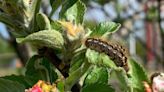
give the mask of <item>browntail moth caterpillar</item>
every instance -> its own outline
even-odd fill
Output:
[[[127,57],[125,51],[125,50],[122,46],[114,44],[111,44],[105,41],[100,40],[102,39],[92,38],[87,38],[85,42],[86,47],[87,47],[93,50],[97,51],[101,53],[104,53],[109,56],[110,59],[113,60],[116,65],[116,66],[121,67],[123,67],[127,73],[129,69],[128,66],[127,61]]]

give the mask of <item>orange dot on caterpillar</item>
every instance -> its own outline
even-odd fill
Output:
[[[128,72],[129,68],[128,67],[127,60],[127,56],[125,50],[122,46],[114,44],[112,44],[108,42],[101,40],[103,39],[93,38],[87,38],[85,42],[86,47],[90,48],[91,49],[101,53],[104,53],[109,56],[110,59],[113,60],[116,65],[116,66],[121,67],[123,67],[126,72]]]

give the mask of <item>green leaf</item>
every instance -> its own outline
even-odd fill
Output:
[[[21,40],[18,39],[16,40],[22,42],[20,43],[26,42],[30,42],[38,46],[43,46],[52,48],[57,49],[61,49],[62,48],[64,44],[64,40],[61,33],[57,31],[53,30],[45,30],[37,32],[36,32],[32,34],[29,35],[23,39],[21,37]]]
[[[3,92],[24,92],[25,91],[25,87],[17,82],[13,82],[13,81],[1,78],[0,79],[0,91]]]
[[[23,22],[25,20],[23,19],[24,13],[24,9],[25,9],[23,4],[24,3],[20,2],[20,0],[5,0],[2,4],[2,6],[0,6],[3,11],[7,14],[9,15],[16,20],[19,21]]]
[[[84,3],[79,0],[80,1],[78,1],[70,8],[66,11],[65,16],[66,16],[66,20],[72,21],[76,23],[77,24],[82,24],[83,23],[83,19],[86,9],[86,5],[85,7]]]
[[[65,13],[67,10],[68,9],[74,5],[78,0],[65,0],[63,4],[62,3],[62,8],[60,14],[59,12],[60,18],[63,18]]]
[[[129,74],[131,76],[130,81],[131,79],[132,85],[133,87],[138,89],[144,91],[143,81],[144,82],[145,81],[149,83],[149,80],[147,74],[142,66],[135,61],[136,60],[131,59],[128,61],[130,69]]]
[[[57,87],[60,92],[64,92],[64,83],[65,82],[61,81],[57,83]]]
[[[85,59],[85,52],[81,52],[83,53],[80,53],[74,56],[71,61],[71,65],[69,71],[69,73],[71,73],[77,70],[83,63]]]
[[[49,16],[51,18],[56,10],[58,9],[62,2],[62,0],[50,0],[50,3],[52,8],[51,12]]]
[[[16,37],[23,37],[27,35],[29,34],[25,31],[27,30],[23,30],[26,28],[21,24],[19,23],[21,22],[16,21],[10,16],[7,14],[1,13],[0,16],[0,22],[4,23],[5,25],[9,27],[14,29],[14,31],[9,31]]]
[[[25,76],[30,76],[34,78],[36,78],[36,80],[43,80],[48,81],[48,72],[46,68],[42,65],[40,65],[41,61],[39,56],[36,55],[31,58],[30,59],[27,64],[26,67],[27,71],[26,69]]]
[[[107,84],[99,83],[95,83],[93,84],[87,85],[83,87],[81,92],[115,92],[115,90],[108,85]]]
[[[107,33],[111,33],[115,32],[119,29],[121,25],[119,23],[109,22],[104,22],[102,23],[101,23],[97,26],[96,27],[93,31],[90,36],[102,36],[106,34]]]
[[[131,87],[126,73],[123,68],[119,67],[114,69],[110,72],[110,77],[109,81],[113,81],[113,80],[117,83],[116,81],[118,81],[118,84],[116,84],[113,86],[115,87],[115,85],[118,85],[118,87],[116,87],[118,89],[122,91],[123,92],[131,92]]]
[[[97,64],[98,64],[98,58],[100,53],[90,49],[87,49],[86,53],[86,57],[90,63]]]
[[[43,58],[42,61],[43,62],[39,64],[41,64],[48,70],[49,80],[50,83],[53,83],[57,80],[58,76],[56,72],[55,73],[55,68],[50,62],[47,58]]]
[[[94,84],[95,83],[99,83],[108,84],[108,73],[107,69],[103,67],[99,67],[95,66],[87,75],[84,81],[84,85]]]
[[[100,53],[90,49],[87,49],[86,56],[88,60],[88,62],[89,62],[96,65],[101,66],[103,66],[111,68],[115,68],[116,66],[112,60],[109,59],[111,58],[107,55],[103,53]]]
[[[48,18],[45,14],[41,13],[38,13],[36,16],[36,20],[38,25],[41,31],[42,30],[50,30],[51,28],[50,22]]]
[[[15,23],[11,20],[13,19],[8,15],[4,13],[1,13],[0,16],[0,21],[5,24],[9,27],[14,28],[16,26],[12,23]]]
[[[25,72],[26,76],[30,76],[34,78],[37,78],[37,80],[44,80],[49,82],[52,83],[58,78],[57,73],[55,71],[55,67],[51,66],[53,65],[51,64],[50,63],[46,58],[42,58],[36,55],[32,57],[28,62],[26,66],[27,71]]]
[[[60,23],[56,21],[50,19],[51,27],[51,28],[55,30],[60,31],[62,30],[62,27]]]
[[[1,78],[13,81],[20,83],[22,85],[26,88],[30,88],[31,87],[36,83],[37,83],[37,80],[33,79],[32,77],[28,77],[20,75],[18,75],[20,76],[13,75],[9,76],[1,77]]]
[[[34,0],[30,8],[31,8],[31,13],[35,16],[39,11],[40,10],[41,0]]]
[[[65,91],[68,92],[66,91],[71,91],[72,86],[76,83],[77,83],[80,78],[84,75],[89,68],[90,67],[90,63],[88,63],[88,62],[85,58],[84,62],[79,68],[74,71],[70,73],[69,72],[69,77],[67,77],[67,79],[65,81]]]
[[[31,6],[29,6],[30,8],[30,12],[28,12],[32,15],[30,16],[32,20],[31,21],[30,26],[29,24],[29,28],[31,32],[32,33],[38,31],[38,28],[36,20],[36,16],[40,9],[41,1],[42,0],[35,0],[33,1]]]

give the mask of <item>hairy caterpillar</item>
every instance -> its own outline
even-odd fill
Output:
[[[128,66],[127,61],[127,57],[125,53],[125,50],[122,46],[114,44],[114,45],[107,42],[100,40],[102,39],[91,38],[87,38],[85,42],[86,47],[87,47],[93,50],[97,51],[101,53],[103,52],[109,56],[111,60],[113,60],[116,65],[117,66],[122,67],[124,68],[127,73],[129,69]]]

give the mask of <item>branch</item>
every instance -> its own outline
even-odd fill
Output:
[[[64,65],[61,60],[61,59],[58,58],[55,53],[53,49],[45,47],[42,48],[38,50],[39,55],[44,56],[58,69],[65,78],[69,76],[68,75],[67,71],[69,68],[69,66],[68,65]],[[61,64],[63,66],[61,69]]]
[[[17,55],[20,59],[23,65],[25,65],[28,60],[30,57],[27,45],[25,44],[21,44],[21,45],[16,42],[16,40],[9,31],[8,31],[10,35],[9,43],[12,45]],[[8,28],[8,30],[9,30],[9,29]]]

